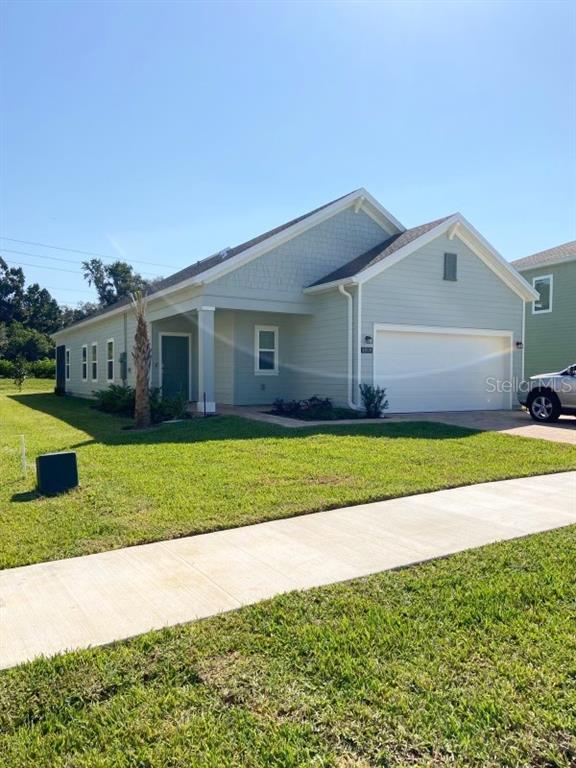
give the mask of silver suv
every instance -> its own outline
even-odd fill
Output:
[[[539,422],[553,422],[558,420],[561,414],[570,414],[576,416],[576,363],[559,372],[542,374],[530,378],[527,382],[523,382],[518,393],[518,401],[528,409],[532,418]]]

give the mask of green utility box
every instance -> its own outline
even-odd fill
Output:
[[[37,482],[37,488],[40,494],[45,495],[54,495],[69,490],[78,486],[78,481],[77,458],[75,452],[61,452],[41,455],[36,458]]]

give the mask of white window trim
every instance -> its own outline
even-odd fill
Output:
[[[279,374],[279,330],[278,326],[264,325],[255,325],[254,344],[254,374],[260,376],[273,376]],[[260,370],[259,365],[260,351],[274,351],[275,355],[274,360],[274,368],[270,370]],[[274,332],[274,340],[275,346],[274,350],[261,348],[259,344],[259,335],[261,331]]]
[[[532,314],[537,315],[551,313],[553,309],[553,274],[548,274],[546,275],[542,275],[536,276],[532,278],[532,287],[535,289],[536,282],[548,279],[550,282],[550,303],[548,309],[536,309],[536,299],[532,303]]]
[[[99,366],[98,365],[98,342],[92,342],[91,345],[90,366],[90,370],[91,380],[94,383],[98,381]],[[95,362],[96,368],[96,377],[93,377],[93,366]],[[93,350],[96,349],[96,359],[94,360]]]
[[[115,376],[115,338],[111,338],[107,339],[106,346],[106,379],[108,383],[113,383]],[[108,344],[112,342],[112,356],[111,359],[108,355]],[[112,362],[112,376],[110,379],[108,376],[109,362]]]
[[[65,350],[65,379],[66,381],[70,381],[70,348],[66,347]]]
[[[82,381],[88,381],[88,367],[89,363],[88,356],[88,344],[83,344],[81,350],[81,375]],[[85,359],[84,356],[84,350],[85,352]]]

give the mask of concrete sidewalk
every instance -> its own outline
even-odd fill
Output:
[[[0,667],[10,667],[42,654],[49,655],[69,649],[104,644],[151,630],[217,614],[285,592],[346,580],[494,542],[576,523],[576,471],[472,486],[346,508],[191,537],[0,571]]]

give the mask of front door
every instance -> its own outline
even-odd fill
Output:
[[[60,345],[56,347],[56,388],[55,390],[57,394],[64,394],[66,382],[65,377],[66,360],[65,359],[65,345]]]
[[[189,400],[190,392],[190,339],[189,335],[163,334],[161,338],[161,363],[162,367],[161,380],[162,394],[163,398],[184,397]]]

